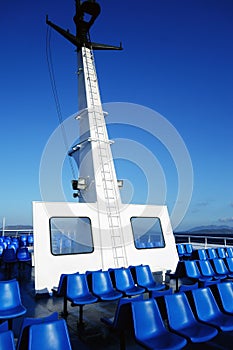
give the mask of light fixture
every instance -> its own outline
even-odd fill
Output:
[[[120,190],[123,186],[123,180],[117,180],[117,183]]]
[[[77,189],[80,190],[85,190],[87,187],[86,179],[84,178],[78,178]]]

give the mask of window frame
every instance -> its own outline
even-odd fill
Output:
[[[130,219],[131,226],[132,230],[134,244],[135,248],[139,250],[146,249],[158,249],[165,248],[166,244],[165,238],[164,237],[164,233],[162,227],[161,221],[159,217],[157,216],[152,217],[148,216],[132,216]],[[162,239],[162,243],[161,245],[149,246],[145,246],[139,247],[137,243],[137,239],[138,240],[144,235],[137,237],[135,234],[133,224],[133,219],[157,219],[159,224]],[[143,243],[142,241],[141,243]]]
[[[90,254],[94,252],[94,245],[92,227],[92,222],[90,217],[86,216],[68,216],[70,217],[64,216],[52,216],[54,217],[50,217],[49,222],[50,243],[50,251],[52,255],[57,257],[62,256],[68,256],[84,254]],[[90,236],[91,246],[90,245],[91,250],[89,251],[75,252],[67,253],[63,253],[55,254],[53,251],[53,241],[52,224],[52,220],[55,219],[88,219],[89,221],[90,232]]]

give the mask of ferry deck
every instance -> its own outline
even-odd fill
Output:
[[[114,317],[117,307],[118,301],[114,301],[104,302],[100,301],[90,305],[85,305],[83,312],[83,318],[84,322],[81,327],[78,322],[79,318],[79,307],[71,307],[69,301],[67,307],[68,314],[65,318],[67,325],[72,349],[82,350],[101,349],[112,350],[121,348],[119,335],[108,328],[100,319],[104,317],[110,318]],[[14,319],[13,322],[13,328],[14,338],[16,347],[24,317],[41,318],[58,311],[59,318],[62,318],[63,306],[63,298],[52,295],[40,295],[39,297],[35,295],[34,273],[33,258],[31,263],[26,263],[20,267],[16,262],[9,267],[2,261],[0,270],[1,274],[1,280],[17,279],[19,284],[22,301],[27,310],[25,315]],[[233,331],[224,332],[219,331],[217,336],[207,342],[195,344],[189,341],[183,349],[232,349]],[[171,278],[167,274],[164,281],[162,274],[153,274],[157,283],[165,282],[167,288],[171,288],[173,294],[180,292],[175,289],[180,289],[181,284],[186,283],[182,278]],[[143,347],[136,342],[133,329],[125,331],[125,349],[143,349]],[[163,321],[166,327],[168,327],[167,320],[165,314]],[[148,293],[143,293],[143,299],[148,299]],[[184,259],[181,255],[179,262],[184,262]],[[160,297],[158,300],[162,301],[164,297]],[[187,295],[191,291],[186,291]]]

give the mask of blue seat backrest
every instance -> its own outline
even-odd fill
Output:
[[[217,252],[216,252],[215,248],[208,248],[207,251],[208,256],[211,260],[212,259],[218,258]]]
[[[210,277],[215,275],[215,273],[213,269],[209,260],[200,260],[199,259],[198,264],[200,268],[201,273],[205,276],[210,276]]]
[[[3,243],[0,243],[0,256],[2,256],[4,249],[5,249]]]
[[[179,255],[180,256],[184,255],[186,251],[185,252],[185,248],[183,244],[177,244],[176,248],[177,246],[177,250]]]
[[[177,293],[170,295],[165,295],[165,302],[167,310],[168,318],[170,326],[174,329],[180,329],[180,328],[192,326],[196,319],[195,318],[185,293],[181,292],[182,293]]]
[[[9,322],[5,321],[1,323],[0,326],[0,332],[7,331],[8,329],[8,323]]]
[[[111,291],[113,288],[112,282],[108,271],[94,271],[96,272],[92,272],[92,290],[95,294],[99,295],[98,294]]]
[[[69,298],[75,298],[79,296],[84,296],[90,293],[89,288],[87,283],[87,279],[86,274],[71,274],[67,276],[67,293],[66,293]]]
[[[28,350],[72,350],[68,332],[66,323],[64,319],[54,321],[31,325],[29,328],[29,343]]]
[[[135,266],[136,278],[137,283],[140,285],[145,286],[150,284],[155,283],[155,281],[153,277],[153,275],[149,266],[150,265],[138,265],[140,266]]]
[[[226,249],[228,257],[233,257],[233,247],[226,247]]]
[[[218,256],[219,258],[223,258],[223,259],[227,257],[226,251],[224,247],[218,247],[217,250]]]
[[[186,272],[187,277],[194,278],[198,279],[199,277],[200,279],[201,275],[196,263],[194,260],[188,260],[190,261],[185,261],[184,264]]]
[[[114,270],[115,278],[116,285],[117,289],[123,290],[130,287],[135,285],[132,275],[129,268],[118,268]]]
[[[191,255],[191,254],[193,250],[193,248],[192,244],[186,244],[185,247],[187,253]]]
[[[233,273],[233,258],[231,257],[226,257],[225,259],[228,270],[232,273]]]
[[[0,281],[0,309],[1,311],[8,310],[9,308],[13,309],[18,307],[21,303],[21,298],[18,281],[15,279],[7,281]]]
[[[160,333],[164,332],[165,327],[156,301],[153,299],[147,299],[142,301],[138,301],[132,304],[132,311],[135,333],[135,335],[142,339],[147,336],[151,335],[155,336],[155,334],[159,335]]]
[[[227,282],[224,282],[217,284],[217,287],[221,301],[223,308],[225,311],[233,314],[233,285],[231,281]]]
[[[201,260],[209,259],[208,258],[208,257],[205,249],[199,249],[197,250],[200,261]]]
[[[218,274],[226,274],[226,276],[229,272],[229,271],[226,266],[223,259],[217,258],[218,259],[213,259],[212,262],[215,269]]]
[[[21,247],[17,250],[17,254],[16,255],[19,260],[22,259],[26,259],[30,260],[31,259],[31,255],[27,247]]]
[[[9,331],[0,332],[0,349],[5,350],[15,350],[14,336],[12,331],[11,330],[7,330]]]
[[[59,313],[55,312],[50,315],[40,318],[32,318],[26,317],[24,318],[21,326],[20,333],[17,344],[17,350],[23,350],[28,349],[28,344],[29,330],[29,326],[33,325],[34,324],[38,324],[58,320],[58,314]]]
[[[207,320],[219,315],[221,312],[213,295],[210,289],[211,288],[200,288],[192,290],[192,293],[197,313],[201,320]]]

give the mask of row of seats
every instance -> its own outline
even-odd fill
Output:
[[[188,243],[186,244],[178,243],[180,244],[176,244],[177,251],[179,258],[179,259],[183,259],[190,258],[193,251],[194,250],[192,244]]]
[[[178,280],[181,280],[182,284],[181,288],[185,289],[185,285],[192,283],[198,283],[199,287],[209,286],[210,285],[215,284],[227,279],[233,279],[233,258],[228,258],[224,259],[216,258],[218,259],[200,260],[195,260],[179,261],[177,268],[174,274],[170,274],[170,278],[174,278],[177,280],[177,284],[176,289],[178,289]]]
[[[33,245],[34,239],[32,234],[28,234],[28,235],[23,234],[21,235],[16,237],[12,236],[1,236],[0,239],[0,246],[3,246],[3,248],[7,248],[7,246],[12,245],[16,247],[16,249],[23,246],[23,247],[28,246],[28,247]]]
[[[20,247],[16,249],[12,247],[12,248],[9,246],[1,252],[1,250],[0,249],[1,255],[0,253],[1,260],[3,263],[8,264],[19,262],[30,262],[31,260],[31,254],[27,247]]]
[[[221,247],[201,249],[194,249],[192,245],[193,244],[183,244],[181,243],[176,245],[178,254],[180,260],[188,260],[192,259],[197,260],[197,259],[202,260],[210,259],[221,258],[233,257],[233,247]]]
[[[154,295],[155,293],[166,289],[166,285],[162,283],[157,283],[154,278],[149,265],[140,265],[136,266],[132,266],[127,268],[120,268],[110,269],[107,271],[97,270],[99,271],[88,271],[83,274],[78,273],[70,274],[61,274],[58,288],[53,290],[54,294],[59,297],[59,296],[64,297],[63,314],[67,316],[67,301],[71,302],[71,306],[79,306],[79,323],[83,323],[83,306],[86,304],[90,304],[99,301],[105,301],[116,300],[126,296],[130,297],[148,292],[150,296]]]
[[[206,260],[211,259],[221,258],[224,259],[228,257],[233,257],[233,247],[217,247],[219,248],[214,248],[198,249],[193,251],[192,255],[192,259]]]
[[[164,318],[156,298],[143,299],[141,296],[134,298],[120,300],[113,321],[103,317],[101,321],[105,323],[120,335],[121,345],[121,349],[124,349],[124,332],[132,327],[134,332],[135,340],[142,346],[147,349],[182,349],[188,343],[205,343],[211,340],[213,345],[216,341],[216,337],[219,332],[227,332],[233,330],[233,286],[232,282],[225,282],[215,286],[215,294],[210,287],[200,288],[193,290],[188,294],[180,292],[163,296],[166,310],[166,317]]]

